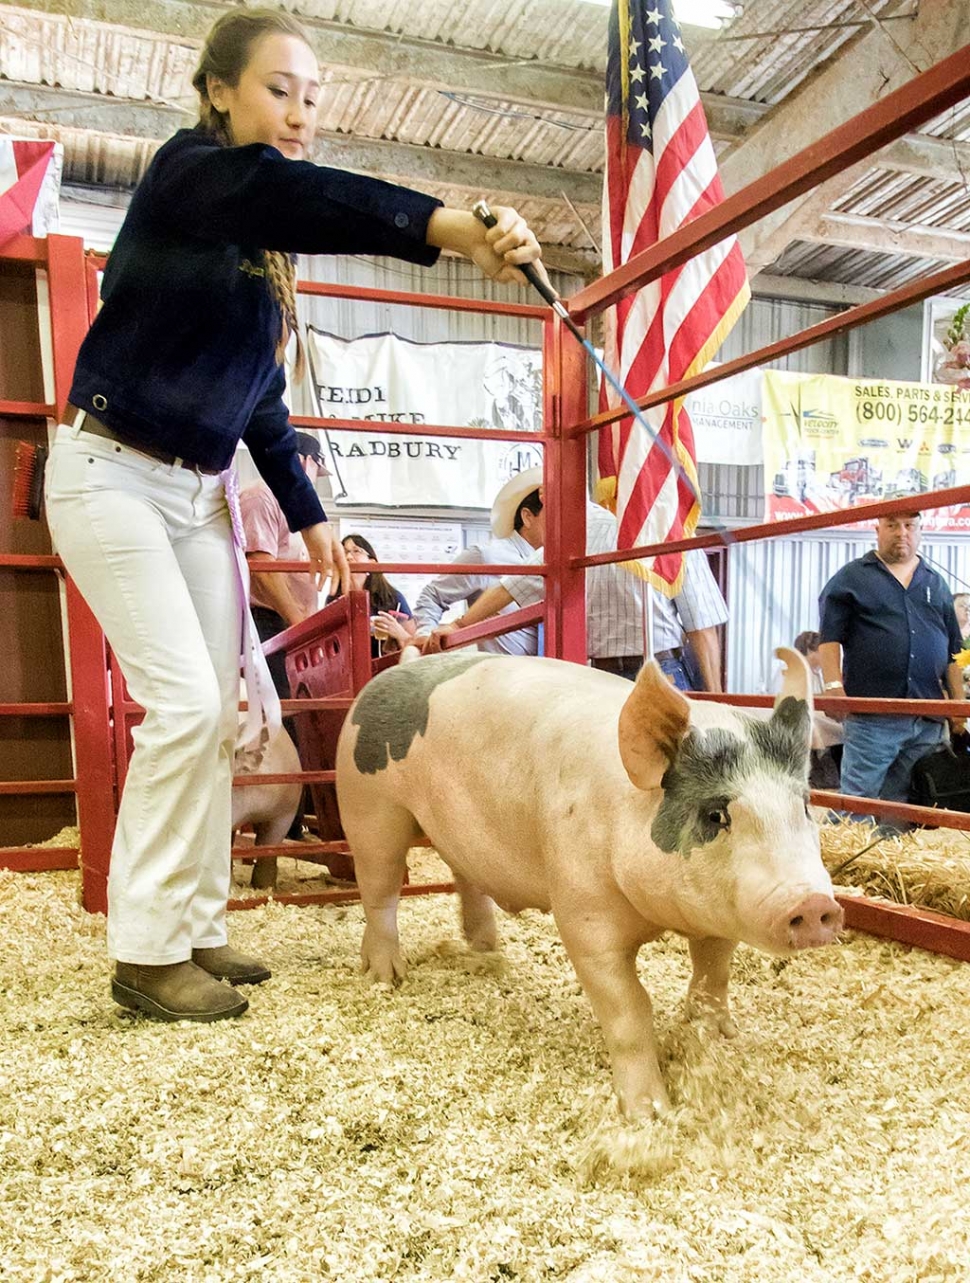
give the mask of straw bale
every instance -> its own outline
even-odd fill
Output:
[[[852,933],[841,944],[781,961],[740,948],[732,997],[740,1036],[724,1042],[681,1019],[690,962],[683,942],[672,937],[643,949],[640,969],[654,999],[662,1062],[675,1112],[661,1123],[626,1127],[617,1119],[601,1035],[550,918],[531,912],[502,922],[504,963],[469,971],[452,896],[407,898],[399,914],[412,972],[399,991],[365,985],[356,972],[362,926],[359,905],[295,908],[274,904],[230,917],[232,940],[273,964],[273,981],[249,991],[251,1010],[238,1021],[164,1026],[119,1014],[109,1001],[103,919],[86,916],[77,903],[77,873],[0,874],[0,925],[5,943],[0,1015],[0,1275],[11,1283],[232,1283],[236,1280],[455,1283],[780,1283],[952,1283],[970,1278],[970,1094],[965,1049],[970,967]]]
[[[970,921],[970,832],[945,829],[917,829],[897,836],[880,836],[872,824],[843,820],[834,824],[821,824],[820,831],[823,860],[839,886],[852,887],[869,895],[901,903],[912,904]]]

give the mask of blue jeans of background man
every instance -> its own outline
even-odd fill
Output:
[[[685,692],[692,689],[684,663],[680,659],[666,658],[658,661],[662,673],[670,680],[677,689]]]
[[[905,802],[908,798],[911,772],[916,761],[942,742],[946,735],[946,723],[940,720],[916,716],[894,716],[850,714],[844,720],[844,750],[841,767],[841,792],[850,795]]]

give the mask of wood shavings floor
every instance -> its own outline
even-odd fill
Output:
[[[103,921],[79,910],[77,874],[0,875],[0,913],[4,963],[0,994],[0,1277],[11,1283],[93,1283],[370,1280],[608,1283],[793,1283],[851,1280],[914,1283],[970,1279],[970,966],[858,935],[782,964],[741,947],[733,992],[739,1039],[713,1042],[680,1019],[689,966],[684,944],[673,939],[643,949],[640,969],[652,992],[674,1118],[647,1128],[623,1128],[616,1119],[600,1034],[549,919],[531,913],[501,922],[506,962],[468,966],[451,897],[409,898],[401,908],[402,935],[413,969],[401,991],[365,987],[355,972],[362,924],[359,907],[265,908],[231,915],[232,940],[273,964],[274,980],[251,991],[246,1017],[209,1026],[164,1026],[120,1015],[109,999]]]

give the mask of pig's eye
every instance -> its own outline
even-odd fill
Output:
[[[708,825],[718,830],[726,830],[730,828],[730,818],[726,807],[722,808],[713,808],[705,812],[705,819]]]

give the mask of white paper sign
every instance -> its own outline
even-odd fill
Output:
[[[731,377],[688,396],[685,402],[693,426],[697,462],[751,466],[763,463],[762,432],[762,371],[756,368]]]
[[[414,434],[373,434],[324,430],[319,434],[336,504],[350,505],[490,508],[496,493],[513,474],[542,462],[541,447],[533,442],[478,441],[466,438],[421,437],[421,423],[530,431],[542,429],[542,359],[539,350],[501,343],[416,343],[387,333],[347,340],[308,328],[307,341],[313,413],[322,418],[351,418],[414,425]]]

